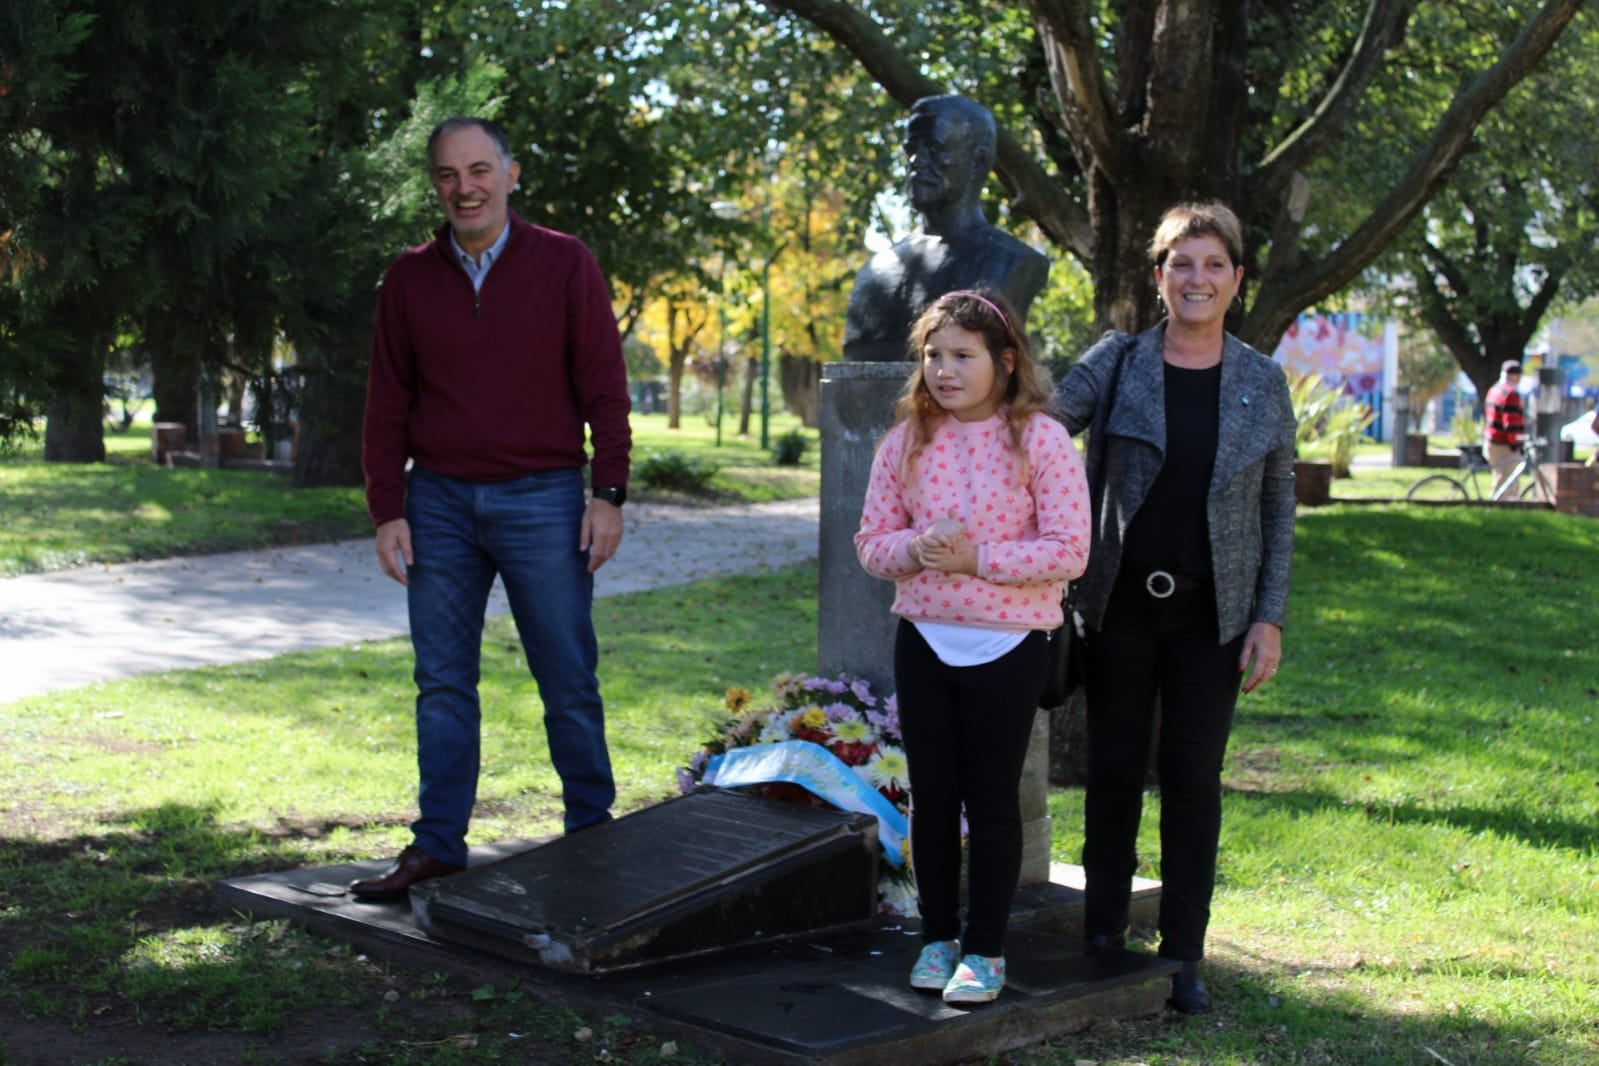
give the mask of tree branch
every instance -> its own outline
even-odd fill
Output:
[[[1418,0],[1372,0],[1353,52],[1315,112],[1258,165],[1250,197],[1274,198],[1290,175],[1308,166],[1340,135],[1373,77],[1381,67],[1387,52],[1400,41]]]
[[[1469,302],[1473,300],[1472,285],[1465,273],[1448,255],[1429,240],[1423,240],[1422,245],[1425,260],[1429,261],[1435,272],[1442,275],[1457,299]],[[1431,279],[1431,273],[1423,271],[1417,273],[1424,273]]]
[[[1423,319],[1434,334],[1453,355],[1458,365],[1475,381],[1486,358],[1464,324],[1454,316],[1447,300],[1438,289],[1430,273],[1419,271],[1416,278],[1418,301]]]
[[[1295,270],[1265,276],[1246,321],[1247,341],[1273,346],[1299,310],[1312,305],[1346,285],[1381,254],[1423,208],[1470,143],[1472,133],[1484,116],[1538,64],[1582,6],[1585,0],[1548,0],[1496,63],[1464,85],[1441,118],[1429,142],[1414,155],[1408,173],[1355,231],[1320,261],[1301,262]]]
[[[917,65],[907,59],[873,20],[843,0],[762,0],[769,9],[805,19],[851,53],[890,96],[907,108],[919,98],[948,92],[947,88],[925,76]],[[1094,238],[1087,211],[1027,151],[1003,125],[998,130],[995,169],[1016,210],[1038,224],[1049,240],[1086,262],[1091,258]]]
[[[1092,26],[1083,5],[1072,0],[1029,0],[1038,34],[1048,62],[1052,82],[1063,112],[1070,110],[1072,114],[1064,116],[1071,125],[1069,132],[1085,141],[1098,166],[1114,182],[1122,176],[1122,155],[1114,97],[1100,64]]]

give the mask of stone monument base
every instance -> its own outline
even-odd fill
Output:
[[[1050,882],[1019,891],[1007,945],[1008,986],[996,1003],[966,1010],[944,1005],[936,994],[912,991],[905,982],[920,946],[915,922],[881,917],[862,931],[786,940],[600,976],[562,972],[435,939],[419,927],[407,903],[359,904],[343,890],[350,880],[378,875],[387,863],[377,861],[271,873],[223,881],[217,888],[222,906],[258,919],[285,918],[379,958],[519,990],[530,997],[597,1016],[625,1014],[656,1035],[714,1051],[742,1066],[865,1066],[880,1063],[915,1063],[926,1066],[980,1059],[1084,1030],[1096,1021],[1147,1015],[1163,1009],[1175,963],[1132,951],[1090,957],[1081,951],[1081,870],[1057,864]],[[1157,883],[1136,883],[1132,919],[1138,927],[1153,924],[1159,893]],[[524,841],[474,849],[469,862],[476,868],[538,846]]]

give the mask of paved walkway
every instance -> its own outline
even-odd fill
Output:
[[[379,573],[370,538],[326,545],[223,554],[103,566],[0,580],[0,702],[137,674],[271,657],[293,651],[390,638],[408,632],[404,589]],[[602,597],[795,564],[817,556],[819,500],[812,499],[705,509],[642,503],[625,506],[625,537],[618,555],[596,575],[596,594]],[[491,615],[509,610],[498,585],[489,603]]]

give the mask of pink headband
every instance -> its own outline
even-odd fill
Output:
[[[996,304],[976,291],[968,290],[955,290],[945,294],[942,299],[946,300],[959,297],[963,297],[976,300],[994,312],[1009,333],[1010,326],[1007,316]]]

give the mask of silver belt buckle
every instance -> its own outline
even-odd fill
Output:
[[[1146,591],[1155,599],[1166,599],[1174,594],[1176,587],[1175,578],[1169,572],[1162,570],[1157,570],[1149,573],[1145,582]]]

